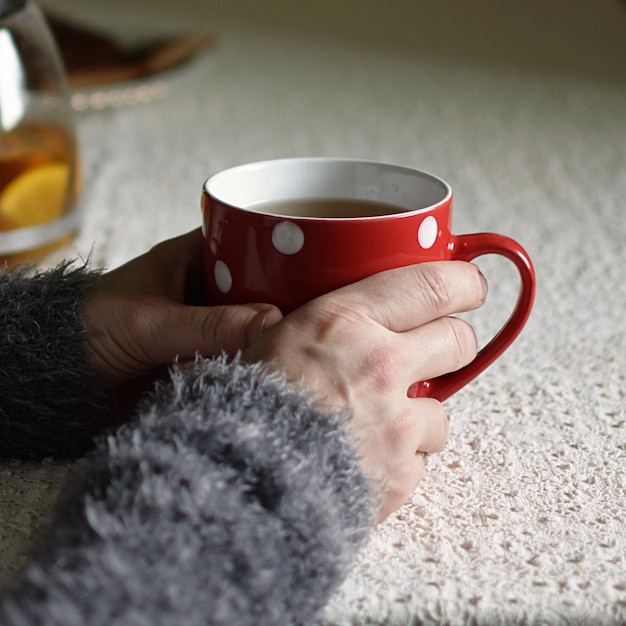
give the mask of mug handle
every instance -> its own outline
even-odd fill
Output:
[[[444,401],[476,377],[497,359],[515,340],[528,320],[535,298],[536,282],[534,268],[526,251],[515,241],[505,236],[491,233],[478,233],[456,236],[452,236],[449,244],[450,258],[454,260],[470,261],[482,255],[491,254],[501,255],[513,262],[519,273],[521,280],[520,293],[513,313],[501,329],[489,343],[480,350],[472,362],[460,369],[430,380],[420,382],[411,386],[408,393],[409,397],[429,397]]]

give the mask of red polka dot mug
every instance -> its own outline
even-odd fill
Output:
[[[429,174],[401,166],[358,160],[322,158],[292,158],[243,165],[214,174],[204,184],[202,198],[205,257],[209,293],[213,304],[228,304],[255,302],[274,303],[286,314],[319,295],[387,269],[421,262],[451,259],[469,261],[486,254],[502,255],[516,266],[521,280],[518,299],[512,315],[497,334],[479,353],[473,362],[459,370],[412,386],[408,395],[444,400],[468,383],[498,358],[518,336],[530,315],[535,295],[535,276],[532,264],[525,250],[509,237],[490,233],[455,235],[451,233],[452,191],[447,183]]]

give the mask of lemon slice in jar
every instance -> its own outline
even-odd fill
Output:
[[[0,224],[11,224],[13,228],[20,228],[34,226],[55,220],[62,215],[66,206],[70,167],[64,163],[54,163],[40,166],[21,174],[8,185],[0,196]]]

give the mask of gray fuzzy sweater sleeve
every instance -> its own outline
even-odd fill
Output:
[[[0,625],[165,625],[272,625],[313,623],[332,592],[343,579],[371,523],[372,507],[368,484],[339,420],[316,409],[305,395],[293,391],[284,381],[258,367],[220,358],[198,361],[190,372],[174,368],[169,383],[161,385],[139,409],[135,420],[99,441],[66,488],[53,519],[27,567],[16,578],[0,602]]]
[[[79,314],[79,304],[99,281],[99,273],[65,263],[52,270],[29,275],[26,271],[0,271],[0,458],[44,458],[48,456],[76,457],[89,446],[95,422],[104,417],[102,397],[89,374],[84,332]]]

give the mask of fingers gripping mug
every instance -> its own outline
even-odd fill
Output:
[[[277,305],[285,314],[320,295],[381,271],[422,262],[450,259],[468,261],[485,254],[497,254],[509,259],[517,268],[521,280],[519,296],[512,315],[493,339],[480,351],[472,363],[452,373],[413,385],[409,393],[413,397],[431,397],[443,401],[472,380],[499,357],[519,335],[530,314],[535,294],[535,276],[532,264],[525,250],[515,241],[502,235],[487,233],[456,235],[451,234],[452,190],[445,182],[431,175],[405,167],[368,161],[322,158],[293,158],[255,163],[232,168],[212,176],[204,184],[202,198],[205,257],[209,293],[214,304],[265,302]]]

